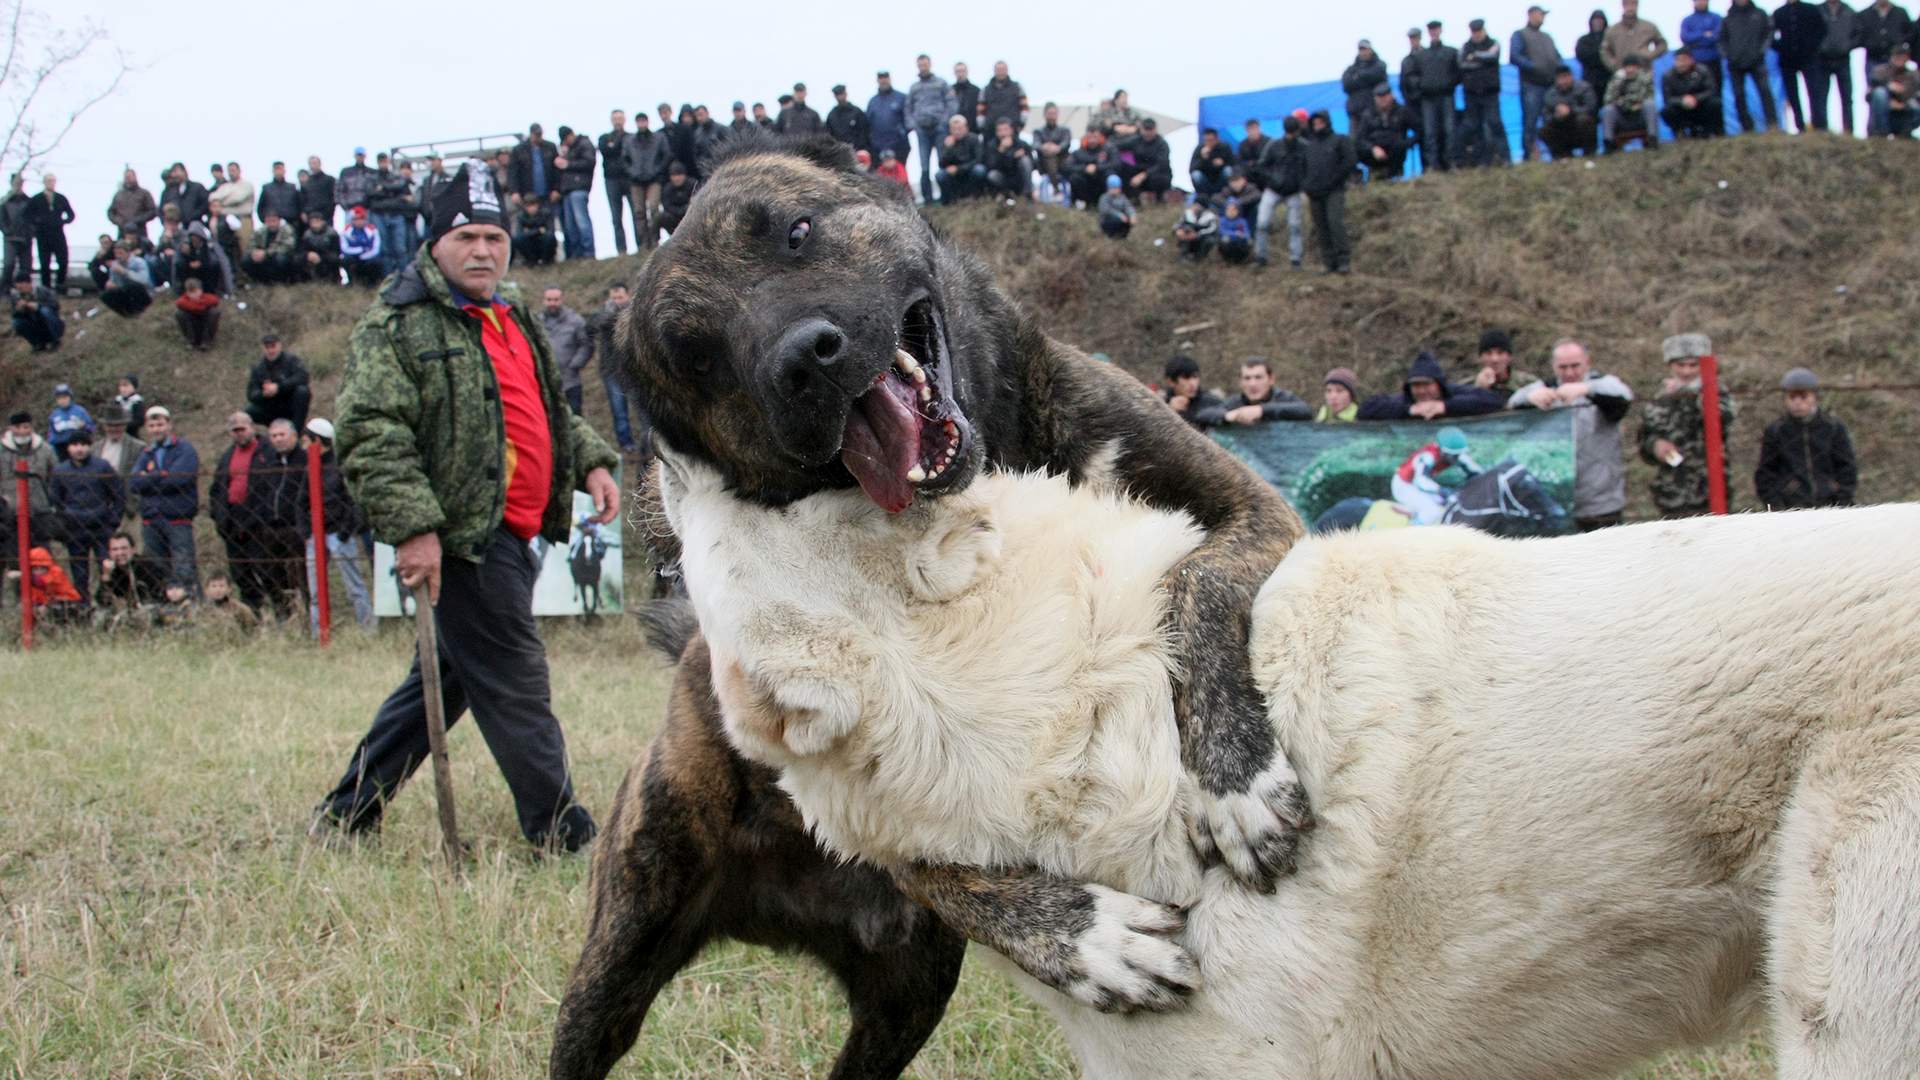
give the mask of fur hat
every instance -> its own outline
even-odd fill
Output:
[[[429,242],[429,247],[457,227],[469,224],[487,225],[504,228],[504,220],[499,199],[494,189],[491,171],[487,169],[476,169],[463,165],[447,186],[435,196]]]
[[[1669,363],[1686,359],[1694,359],[1712,355],[1712,345],[1708,335],[1696,333],[1672,335],[1663,341],[1662,350],[1665,361]]]

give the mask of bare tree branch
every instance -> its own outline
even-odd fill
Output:
[[[39,115],[45,99],[60,100],[66,79],[97,47],[110,43],[106,29],[90,22],[73,31],[44,30],[45,18],[27,7],[24,0],[12,0],[6,13],[7,39],[0,65],[0,93],[12,115],[0,137],[0,172],[19,172],[52,154],[89,110],[118,91],[132,68],[124,54],[115,48],[111,73],[97,89],[80,92],[65,105],[63,121]],[[22,56],[39,52],[39,62],[29,64]]]

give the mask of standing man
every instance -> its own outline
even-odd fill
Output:
[[[343,169],[336,182],[336,198],[341,211],[349,217],[354,207],[368,207],[378,172],[366,164],[366,148],[357,145],[353,151],[354,164]]]
[[[1751,133],[1756,127],[1748,104],[1746,88],[1749,81],[1757,90],[1763,110],[1763,131],[1777,129],[1779,118],[1766,61],[1773,37],[1773,20],[1751,0],[1733,0],[1721,26],[1721,49],[1729,72],[1725,96],[1733,99],[1742,129]]]
[[[798,135],[811,135],[823,130],[823,124],[818,113],[806,103],[807,88],[803,82],[795,82],[791,102],[782,108],[774,123],[776,133]]]
[[[321,159],[316,155],[310,155],[307,161],[307,177],[299,184],[301,213],[311,229],[313,216],[320,215],[324,220],[324,224],[331,225],[334,217],[336,192],[336,179],[324,170]]]
[[[650,450],[644,418],[640,418],[642,427],[637,439],[630,419],[627,399],[617,353],[613,346],[618,320],[630,302],[628,286],[623,282],[615,282],[608,287],[606,301],[588,323],[589,339],[598,356],[601,381],[607,397],[617,442],[621,453],[631,458],[643,458]],[[644,469],[635,469],[632,475],[644,475]]]
[[[1903,44],[1911,44],[1915,25],[1906,9],[1888,0],[1876,0],[1855,13],[1855,25],[1859,42],[1865,49],[1864,84],[1871,89],[1875,69],[1891,60],[1894,47]]]
[[[1711,342],[1705,334],[1680,334],[1665,339],[1662,347],[1670,372],[1658,396],[1645,407],[1639,441],[1640,456],[1657,470],[1651,492],[1663,518],[1678,518],[1702,515],[1709,511],[1709,495],[1700,358],[1711,354]],[[1724,385],[1719,389],[1723,457],[1736,409]]]
[[[543,291],[541,323],[551,345],[555,364],[559,371],[563,395],[575,416],[583,415],[582,371],[592,358],[593,349],[585,319],[566,305],[563,290],[557,286],[548,286]]]
[[[1342,73],[1341,84],[1346,96],[1345,108],[1349,119],[1348,133],[1355,136],[1360,131],[1365,115],[1372,107],[1372,93],[1376,86],[1387,81],[1387,67],[1374,51],[1369,40],[1363,38],[1358,42],[1355,58]]]
[[[1826,130],[1827,123],[1824,105],[1824,79],[1820,67],[1820,53],[1826,38],[1826,20],[1818,6],[1805,0],[1788,0],[1772,15],[1783,92],[1797,131]],[[1802,108],[1801,84],[1805,86],[1808,108]]]
[[[953,69],[954,79],[951,87],[956,101],[956,114],[963,116],[968,121],[970,133],[981,135],[979,110],[980,104],[980,87],[970,81],[968,64],[962,62],[956,62]]]
[[[163,405],[149,405],[146,415],[147,448],[140,453],[128,482],[130,494],[138,497],[144,558],[168,566],[168,583],[197,592],[198,580],[192,523],[199,510],[198,479],[199,458],[193,445],[173,433],[170,411]]]
[[[148,224],[159,216],[158,206],[152,194],[140,185],[135,171],[130,167],[124,170],[122,184],[111,199],[107,214],[110,221],[123,236],[126,229],[134,229],[142,239],[146,239]]]
[[[611,522],[619,513],[620,493],[611,473],[619,459],[565,404],[551,349],[539,325],[515,294],[497,291],[511,250],[501,205],[486,172],[463,167],[435,213],[425,254],[388,283],[352,335],[336,424],[341,464],[348,488],[378,538],[395,546],[395,569],[404,587],[425,586],[439,626],[444,707],[450,727],[470,707],[513,795],[522,832],[531,843],[575,852],[593,838],[596,824],[574,797],[561,727],[552,711],[547,662],[530,608],[539,568],[528,543],[537,535],[562,545],[568,537],[573,489],[592,495],[598,523]],[[385,805],[428,754],[422,676],[417,660],[403,682],[384,702],[338,783],[317,809],[315,828],[362,832],[377,828]],[[441,357],[423,362],[416,343],[439,342]]]
[[[1303,149],[1303,191],[1308,200],[1324,269],[1328,273],[1346,274],[1350,272],[1351,247],[1344,221],[1345,190],[1355,168],[1356,160],[1352,142],[1348,136],[1333,131],[1328,110],[1320,109],[1311,114],[1308,133]]]
[[[623,256],[627,253],[626,214],[632,212],[637,242],[641,227],[641,205],[634,201],[628,176],[625,151],[628,135],[625,110],[615,109],[610,114],[611,130],[599,137],[597,145],[606,197],[610,210],[616,253]]]
[[[9,190],[4,200],[0,202],[0,235],[5,241],[4,269],[0,269],[0,276],[8,286],[31,273],[32,261],[32,230],[28,215],[32,198],[24,192],[24,176],[17,172],[10,175]]]
[[[328,418],[314,417],[307,422],[307,454],[320,454],[323,516],[323,535],[319,540],[325,545],[329,566],[339,572],[351,602],[355,620],[363,631],[373,632],[377,625],[371,593],[362,562],[366,555],[362,542],[364,527],[357,508],[347,494],[333,449],[334,429]],[[314,536],[306,536],[307,585],[309,597],[317,597],[321,584],[318,580]],[[309,607],[311,633],[318,634],[319,610],[317,605]],[[309,517],[304,519],[306,532],[312,531]]]
[[[1709,10],[1709,0],[1693,0],[1693,12],[1683,19],[1680,28],[1682,47],[1690,51],[1698,65],[1714,79],[1717,86],[1724,86],[1726,80],[1722,65],[1723,17]]]
[[[247,412],[235,412],[226,419],[230,443],[217,459],[208,492],[208,511],[225,551],[228,574],[242,601],[255,610],[263,610],[263,605],[271,599],[268,570],[261,544],[265,524],[262,511],[268,499],[268,488],[255,466],[266,450]]]
[[[625,148],[627,172],[636,230],[636,250],[647,250],[656,247],[659,232],[661,191],[674,156],[668,135],[651,130],[649,116],[643,111],[635,114],[636,131],[628,138]]]
[[[562,220],[565,233],[565,254],[567,259],[593,259],[596,253],[590,214],[590,193],[595,170],[595,151],[592,142],[583,135],[564,125],[558,131],[560,150],[554,161],[559,171],[558,189],[561,195]]]
[[[1527,9],[1526,25],[1512,33],[1508,49],[1510,61],[1518,70],[1522,117],[1523,160],[1537,160],[1540,155],[1538,132],[1547,91],[1555,82],[1559,68],[1563,63],[1554,39],[1542,29],[1548,11],[1536,3]]]
[[[1619,22],[1608,28],[1602,40],[1602,59],[1611,73],[1619,74],[1629,56],[1637,57],[1645,70],[1651,71],[1653,62],[1666,53],[1669,47],[1663,35],[1655,25],[1638,17],[1639,0],[1622,0],[1622,16]]]
[[[933,74],[929,55],[922,53],[916,59],[918,75],[907,91],[907,114],[915,132],[920,170],[921,202],[930,203],[934,202],[933,163],[947,130],[947,120],[957,112],[958,104],[953,92],[945,80]]]
[[[876,93],[870,98],[865,111],[868,135],[868,148],[876,160],[886,151],[891,150],[899,161],[905,162],[909,148],[908,98],[893,88],[889,71],[879,71],[876,76]]]
[[[1494,163],[1507,164],[1511,161],[1510,149],[1501,115],[1500,44],[1486,32],[1484,19],[1475,18],[1469,22],[1470,37],[1460,50],[1461,79],[1466,102],[1466,135],[1462,142],[1472,142],[1475,159],[1472,164],[1483,167]]]
[[[978,106],[982,121],[981,130],[991,133],[999,121],[1004,119],[1010,122],[1016,137],[1028,125],[1029,109],[1027,97],[1020,83],[1010,79],[1008,63],[1004,60],[995,62],[993,76],[982,90]]]
[[[534,123],[529,126],[527,138],[513,148],[510,155],[509,176],[511,201],[514,206],[530,200],[552,203],[559,202],[557,152],[554,146],[544,140],[542,125]]]
[[[295,240],[304,226],[300,189],[286,179],[286,164],[280,160],[272,163],[272,179],[260,188],[255,210],[258,217],[264,223],[269,213],[275,213],[280,220],[292,226],[296,233]]]
[[[1422,134],[1422,163],[1427,171],[1451,171],[1455,138],[1455,91],[1461,80],[1458,51],[1442,42],[1443,23],[1436,19],[1426,24],[1430,42],[1418,53],[1417,78]]]
[[[1854,95],[1850,55],[1859,44],[1855,11],[1841,0],[1828,0],[1819,7],[1825,22],[1825,31],[1818,54],[1818,78],[1810,103],[1817,124],[1825,121],[1827,114],[1826,106],[1831,83],[1837,83],[1842,117],[1842,132],[1853,133]]]
[[[41,283],[57,293],[64,291],[68,269],[69,250],[63,228],[75,220],[75,214],[67,197],[57,191],[57,177],[52,172],[43,176],[43,192],[34,197],[27,211],[26,221],[38,253]]]
[[[836,103],[826,117],[825,124],[827,133],[856,151],[868,148],[868,118],[865,112],[849,100],[845,84],[836,84],[831,90]]]
[[[1620,523],[1626,500],[1625,479],[1619,424],[1632,405],[1632,390],[1619,378],[1593,371],[1589,353],[1581,343],[1568,337],[1554,343],[1551,360],[1554,376],[1521,387],[1508,398],[1508,409],[1548,409],[1572,408],[1577,458],[1574,514],[1577,527],[1584,533]]]

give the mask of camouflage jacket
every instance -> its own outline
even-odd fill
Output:
[[[482,344],[479,322],[455,307],[450,287],[423,245],[410,267],[390,279],[352,333],[336,414],[337,448],[348,490],[379,540],[394,544],[426,532],[439,532],[445,555],[479,562],[503,516],[506,496],[505,431],[497,379]],[[540,324],[510,285],[500,292],[533,349],[553,440],[553,486],[540,533],[557,544],[568,538],[572,496],[593,468],[616,469],[619,458],[565,402],[551,346]]]
[[[266,252],[269,258],[285,257],[291,259],[296,253],[298,238],[293,226],[283,220],[277,228],[271,228],[263,224],[256,229],[252,242],[252,249]]]
[[[1615,74],[1607,86],[1604,104],[1613,106],[1629,116],[1623,118],[1629,123],[1637,123],[1637,113],[1654,98],[1654,86],[1651,76],[1643,70],[1632,76],[1622,73]]]
[[[1700,387],[1695,384],[1671,393],[1663,393],[1646,404],[1639,438],[1640,456],[1657,469],[1651,488],[1655,503],[1664,511],[1700,509],[1708,505],[1708,483],[1706,466],[1704,415],[1700,403]],[[1724,387],[1720,392],[1723,453],[1735,414],[1735,407]],[[1678,467],[1670,466],[1656,455],[1654,448],[1659,439],[1671,440],[1684,459]]]

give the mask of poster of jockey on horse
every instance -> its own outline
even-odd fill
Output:
[[[1528,410],[1459,420],[1441,425],[1420,421],[1339,424],[1275,423],[1215,432],[1213,436],[1285,495],[1315,532],[1456,524],[1503,536],[1541,536],[1573,532],[1574,428],[1564,412]]]

